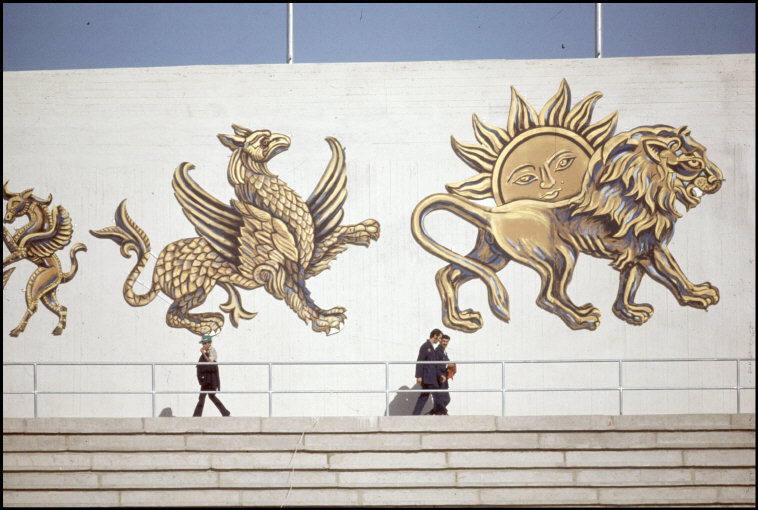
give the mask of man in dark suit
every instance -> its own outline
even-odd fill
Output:
[[[421,385],[423,389],[439,389],[440,385],[446,378],[442,375],[438,365],[430,363],[417,363],[415,374],[417,382]],[[431,331],[429,339],[421,346],[418,354],[417,361],[438,361],[435,346],[439,341],[442,336],[442,332],[438,328]],[[421,392],[419,396],[412,414],[415,415],[420,415],[430,395],[430,392]],[[433,393],[434,406],[432,410],[429,414],[442,414],[438,411],[445,408],[440,406],[439,393]]]
[[[450,338],[447,334],[441,336],[439,344],[436,349],[437,360],[448,362],[450,361],[446,351]],[[447,406],[449,405],[451,398],[449,392],[442,392],[437,394],[439,397],[440,404],[435,414],[448,415]],[[438,365],[439,373],[442,376],[441,379],[440,389],[449,389],[449,380],[450,376],[447,363]]]

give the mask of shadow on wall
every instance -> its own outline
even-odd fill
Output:
[[[420,393],[397,393],[394,399],[389,403],[388,416],[401,416],[412,415],[413,410]],[[422,415],[428,412],[433,408],[433,399],[431,395],[422,411]],[[422,389],[421,385],[417,383],[411,388],[402,385],[398,390],[418,390]]]
[[[172,408],[170,407],[165,407],[167,408],[163,408],[159,415],[159,417],[173,417]]]

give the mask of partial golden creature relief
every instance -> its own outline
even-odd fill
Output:
[[[677,201],[687,210],[699,205],[702,195],[718,192],[723,180],[722,171],[705,156],[706,148],[693,139],[688,128],[659,125],[643,126],[614,135],[617,119],[616,111],[593,125],[591,116],[600,92],[591,94],[572,107],[569,87],[564,79],[557,92],[538,113],[513,88],[507,129],[484,124],[475,114],[472,122],[478,144],[463,144],[452,138],[452,148],[464,162],[478,172],[472,177],[446,186],[447,192],[424,197],[414,210],[411,221],[412,235],[425,250],[449,263],[436,273],[436,284],[442,300],[442,320],[446,326],[469,333],[483,327],[481,313],[470,309],[461,310],[457,302],[460,285],[479,277],[487,285],[489,306],[494,315],[507,323],[510,319],[508,293],[496,273],[513,260],[532,268],[541,276],[541,286],[536,302],[538,306],[560,317],[570,329],[596,330],[602,315],[591,303],[576,305],[566,293],[579,253],[612,260],[612,266],[620,272],[620,284],[612,310],[617,317],[635,326],[650,320],[654,307],[645,303],[634,303],[635,294],[645,274],[669,289],[681,305],[704,309],[719,302],[719,291],[708,282],[694,284],[686,276],[668,249],[678,217]],[[435,241],[423,226],[428,213],[445,209],[477,227],[478,235],[475,247],[464,257]],[[494,208],[473,201],[491,198]]]
[[[144,294],[137,294],[134,289],[135,282],[149,260],[151,247],[148,236],[127,214],[125,198],[116,210],[115,225],[91,232],[95,237],[111,239],[119,244],[124,258],[136,253],[138,261],[124,283],[124,299],[132,306],[145,306],[161,292],[173,299],[165,320],[170,327],[186,329],[198,335],[218,333],[224,324],[222,313],[189,313],[204,302],[214,287],[219,284],[228,294],[228,301],[219,308],[228,313],[233,326],[238,327],[240,319],[252,319],[256,314],[243,309],[238,289],[248,290],[262,287],[274,297],[285,302],[314,331],[329,334],[332,329],[339,330],[345,319],[345,307],[323,309],[316,305],[306,286],[306,280],[329,268],[329,263],[351,244],[366,246],[380,236],[380,224],[371,218],[355,225],[342,225],[346,195],[346,167],[344,150],[336,138],[326,138],[333,155],[311,196],[305,201],[282,180],[268,169],[269,160],[290,148],[290,137],[265,130],[252,130],[233,124],[234,135],[219,134],[218,139],[232,152],[227,171],[227,178],[237,196],[228,205],[211,196],[190,178],[189,173],[195,166],[184,162],[176,168],[172,183],[176,197],[185,215],[195,227],[198,237],[178,240],[166,246],[158,256],[150,289]]]
[[[27,282],[25,296],[27,309],[18,325],[9,334],[17,338],[25,329],[31,316],[36,312],[40,302],[58,317],[58,322],[52,334],[60,336],[66,326],[67,308],[59,303],[56,291],[60,285],[69,282],[76,275],[78,268],[76,253],[88,250],[83,243],[76,243],[70,250],[71,269],[65,273],[56,253],[71,242],[73,231],[72,221],[66,209],[61,205],[50,208],[52,194],[45,199],[35,196],[32,188],[16,193],[9,191],[7,180],[3,188],[3,198],[8,201],[3,222],[9,224],[25,215],[29,220],[27,224],[15,230],[12,235],[4,225],[4,243],[9,252],[3,263],[3,290],[16,268],[8,266],[26,259],[37,266]]]

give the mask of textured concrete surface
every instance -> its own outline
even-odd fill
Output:
[[[3,496],[5,506],[425,506],[429,505],[466,506],[749,505],[755,502],[755,415],[745,415],[529,417],[527,428],[523,417],[505,418],[489,416],[450,417],[298,418],[148,418],[137,420],[91,419],[3,419]]]

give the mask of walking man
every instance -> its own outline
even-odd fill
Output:
[[[449,381],[455,373],[455,364],[443,364],[439,366],[440,374],[442,375],[441,380],[440,389],[449,389]],[[448,362],[450,361],[446,351],[448,345],[450,340],[449,336],[445,334],[441,338],[439,344],[436,348],[437,360]],[[442,392],[437,395],[439,395],[440,405],[437,410],[437,414],[448,415],[447,407],[451,400],[450,392]]]
[[[415,374],[417,382],[421,385],[423,389],[439,389],[440,383],[446,379],[441,373],[437,364],[425,363],[417,363]],[[439,341],[442,336],[442,332],[438,328],[431,331],[429,339],[421,346],[418,354],[417,361],[437,361],[437,355],[435,346]],[[420,415],[430,395],[430,392],[421,392],[419,396],[412,414],[415,415]],[[441,393],[433,393],[434,406],[432,410],[429,414],[438,414],[441,408],[439,400]]]
[[[201,391],[220,391],[220,377],[217,364],[208,364],[217,362],[217,355],[216,351],[212,346],[212,336],[204,335],[200,341],[201,347],[201,355],[198,361],[197,370],[197,378],[201,387]],[[215,393],[200,393],[197,405],[192,416],[198,417],[202,415],[206,395],[208,395],[211,401],[216,405],[222,416],[229,416],[230,412],[225,407],[221,401],[216,397]]]

